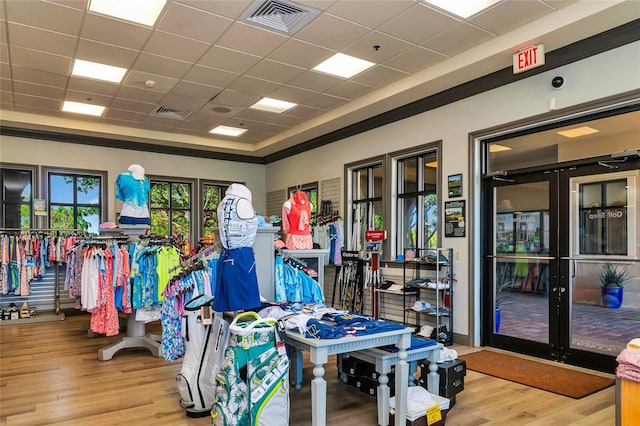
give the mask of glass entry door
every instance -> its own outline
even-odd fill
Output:
[[[613,373],[616,365],[615,358],[640,328],[640,265],[637,252],[640,239],[638,220],[638,194],[640,159],[631,158],[624,162],[616,163],[605,162],[512,175],[506,174],[485,178],[484,189],[486,195],[483,278],[483,305],[484,341],[491,346]],[[600,276],[606,267],[627,274],[622,303],[614,308],[602,293]]]

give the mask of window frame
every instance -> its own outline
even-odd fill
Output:
[[[40,192],[38,182],[39,182],[38,167],[32,165],[13,163],[6,163],[0,162],[0,190],[4,190],[4,170],[12,170],[22,172],[29,172],[31,175],[31,194],[29,203],[30,209],[30,225],[27,229],[40,227],[36,222],[38,219],[34,212],[34,199],[37,199]],[[8,204],[3,196],[0,208],[0,227],[7,228],[6,224],[5,209],[5,204]],[[23,229],[21,225],[20,229]]]
[[[188,211],[190,216],[189,225],[189,235],[187,240],[192,247],[197,236],[193,233],[198,232],[200,227],[193,224],[200,220],[196,216],[199,212],[200,199],[199,194],[196,188],[199,188],[198,180],[196,179],[157,175],[147,175],[150,184],[149,201],[149,213],[151,220],[153,215],[153,210],[167,210],[152,207],[151,198],[152,188],[155,183],[165,183],[169,184],[169,216],[168,231],[172,233],[171,224],[172,226],[171,213],[173,210]],[[171,207],[171,188],[172,184],[186,184],[190,185],[190,205],[188,209]],[[150,229],[153,234],[152,223],[151,223]],[[173,235],[166,235],[170,237]]]
[[[205,214],[206,210],[204,205],[205,199],[204,194],[205,186],[217,186],[220,190],[218,195],[219,197],[219,201],[223,199],[227,188],[235,182],[231,181],[215,180],[205,179],[198,179],[198,190],[200,202],[198,204],[199,209],[198,212],[199,216],[198,221],[199,225],[198,228],[198,241],[206,237],[207,236],[205,226]],[[214,235],[216,231],[219,227],[218,225],[213,232]],[[218,204],[214,209],[217,211]]]
[[[48,212],[46,217],[47,227],[51,228],[50,218],[51,216],[51,190],[49,183],[51,174],[60,175],[73,175],[76,179],[79,177],[99,177],[101,180],[101,185],[99,199],[99,216],[98,231],[100,223],[105,222],[108,214],[107,190],[108,175],[107,171],[85,169],[67,168],[42,166],[42,179],[43,197],[46,201],[47,208]],[[77,216],[74,211],[74,222],[77,230]],[[77,194],[74,193],[74,201]],[[77,207],[76,203],[73,208]]]
[[[431,155],[435,155],[437,166],[435,174],[435,203],[437,215],[435,237],[437,242],[436,246],[441,247],[443,240],[443,221],[442,208],[443,198],[442,179],[443,173],[442,166],[442,141],[440,140],[397,152],[389,153],[391,167],[389,173],[392,186],[390,201],[390,232],[390,254],[395,260],[405,252],[403,245],[399,210],[401,206],[399,201],[415,196],[417,205],[424,205],[424,195],[434,193],[424,188],[424,157]],[[400,192],[400,163],[411,158],[418,159],[417,164],[418,177],[416,191],[406,192]],[[417,239],[416,244],[417,248],[424,248],[424,214],[418,214],[417,229],[423,231],[417,233]]]

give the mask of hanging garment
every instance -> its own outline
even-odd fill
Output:
[[[301,191],[296,191],[292,197],[283,205],[282,215],[283,232],[287,233],[285,244],[288,249],[305,250],[313,249],[313,242],[310,225],[311,215],[311,205],[307,198],[306,192]]]

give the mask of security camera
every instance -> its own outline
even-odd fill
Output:
[[[562,88],[565,84],[565,78],[562,76],[556,76],[551,80],[551,84],[552,88],[557,89],[558,89]]]

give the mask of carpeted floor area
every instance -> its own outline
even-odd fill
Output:
[[[544,390],[577,399],[584,397],[613,385],[615,380],[593,374],[583,372],[564,367],[551,365],[497,352],[484,350],[460,356],[458,357],[466,361],[467,369]]]

